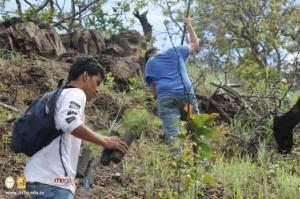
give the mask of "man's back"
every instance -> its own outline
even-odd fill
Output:
[[[146,67],[145,74],[146,82],[149,84],[154,84],[156,89],[157,96],[164,95],[184,95],[184,87],[182,81],[182,79],[189,94],[193,94],[193,89],[186,70],[185,62],[189,54],[189,50],[187,46],[176,46],[176,52],[174,48],[169,48],[168,50],[161,52],[157,55],[153,57],[147,62]],[[178,59],[180,60],[180,67],[178,63]],[[181,70],[179,71],[179,66]]]

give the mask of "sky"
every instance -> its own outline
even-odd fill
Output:
[[[158,48],[162,49],[162,50],[172,46],[172,45],[167,33],[166,32],[166,28],[164,24],[164,22],[167,18],[161,14],[161,10],[156,7],[150,7],[149,12],[148,10],[147,18],[149,22],[152,26],[153,35],[156,39],[154,46],[158,47]],[[136,20],[136,24],[135,24],[134,28],[142,34],[143,34],[142,26],[138,20]],[[173,42],[175,45],[179,45],[181,40],[173,38]]]

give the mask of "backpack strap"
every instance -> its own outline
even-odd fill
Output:
[[[63,86],[64,80],[65,79],[60,79],[58,82],[57,88],[61,88]]]

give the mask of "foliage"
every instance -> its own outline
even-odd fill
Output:
[[[220,63],[222,62],[226,64],[231,63],[238,66],[248,61],[254,62],[262,68],[272,66],[279,71],[286,67],[291,67],[293,62],[289,62],[286,56],[298,50],[293,36],[296,36],[293,30],[289,31],[290,28],[298,29],[299,23],[294,19],[299,18],[299,6],[291,1],[287,0],[275,1],[260,1],[256,0],[250,1],[222,1],[216,0],[214,1],[199,1],[198,12],[195,12],[195,16],[201,13],[201,19],[202,31],[208,31],[214,37],[210,38],[206,36],[204,39],[211,48],[215,52],[214,56],[218,57]]]
[[[54,14],[53,10],[50,9],[46,10],[46,9],[44,10],[39,13],[39,17],[42,21],[51,22],[53,21],[54,16],[55,12]]]
[[[147,106],[146,103],[148,103],[146,99],[150,97],[149,96],[150,92],[143,88],[139,88],[141,87],[139,86],[144,84],[144,80],[142,75],[138,75],[137,77],[133,77],[128,79],[130,89],[130,93],[133,99],[137,101],[142,106]]]
[[[146,109],[137,107],[139,108],[131,108],[126,111],[122,119],[122,126],[124,127],[126,132],[129,132],[133,134],[137,137],[139,137],[143,134],[149,136],[153,129],[157,128],[161,123],[158,118],[154,118],[150,116]]]
[[[109,4],[106,6],[111,6],[110,10],[111,14],[107,13],[103,8],[104,7],[97,6],[93,6],[91,9],[91,13],[89,17],[87,17],[83,18],[85,28],[93,28],[102,30],[107,31],[110,33],[120,32],[125,30],[124,23],[124,21],[130,21],[130,20],[126,15],[126,13],[130,12],[131,8],[129,2],[116,1],[116,2],[110,5]]]
[[[115,78],[111,72],[110,72],[106,74],[105,79],[105,84],[103,84],[107,87],[109,88],[107,89],[112,89],[115,83]]]

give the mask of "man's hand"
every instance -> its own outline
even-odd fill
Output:
[[[115,136],[110,136],[112,137],[107,136],[103,136],[103,147],[107,149],[117,149],[123,153],[124,154],[128,151],[128,147],[127,144],[120,140],[119,137]]]
[[[188,27],[192,27],[191,21],[190,18],[186,18],[185,17],[184,22]]]
[[[129,147],[116,136],[110,136],[112,137],[98,135],[98,134],[89,129],[88,127],[83,124],[80,125],[80,126],[75,129],[72,133],[75,137],[103,146],[104,148],[111,149],[116,149],[120,151],[124,154],[127,152],[128,148]]]
[[[185,18],[184,21],[187,27],[188,33],[189,31],[189,36],[190,40],[188,44],[190,54],[191,53],[193,53],[197,51],[199,47],[199,43],[198,38],[192,25],[191,22],[190,18]]]
[[[149,87],[150,92],[153,96],[154,98],[158,97],[156,95],[156,89],[154,85],[152,83]]]

